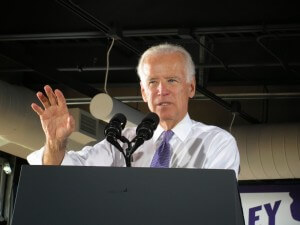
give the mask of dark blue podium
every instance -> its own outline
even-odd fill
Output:
[[[194,225],[240,225],[244,224],[241,205],[234,170],[180,169],[128,168],[94,167],[56,166],[23,166],[21,173],[14,210],[12,225],[118,225]]]

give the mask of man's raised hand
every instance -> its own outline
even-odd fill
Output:
[[[60,90],[56,89],[54,92],[48,84],[44,88],[46,96],[41,92],[37,92],[37,96],[43,106],[43,108],[32,102],[31,108],[39,115],[41,121],[42,127],[46,136],[46,141],[44,154],[43,161],[44,164],[60,164],[64,156],[65,152],[67,138],[69,137],[74,130],[75,126],[75,122],[72,116],[70,115],[67,107],[65,98]]]

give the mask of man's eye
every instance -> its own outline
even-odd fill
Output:
[[[175,79],[169,79],[168,82],[172,83],[178,81]]]
[[[149,86],[151,84],[155,84],[157,82],[155,81],[149,81]]]

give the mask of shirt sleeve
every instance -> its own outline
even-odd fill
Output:
[[[30,165],[42,165],[42,160],[44,149],[44,147],[43,147],[39,150],[35,151],[31,153],[27,156],[27,160]]]
[[[216,134],[211,143],[210,142],[210,147],[208,152],[207,153],[207,159],[204,166],[206,168],[227,169],[231,169],[235,171],[237,178],[239,173],[240,159],[238,148],[235,140],[233,136],[228,133],[222,132],[221,132],[217,134]]]
[[[122,154],[108,143],[106,140],[104,140],[93,146],[85,146],[82,150],[78,151],[70,151],[66,152],[63,160],[61,164],[62,165],[86,166],[113,166],[120,167],[125,166],[125,161]],[[39,150],[34,152],[27,156],[27,159],[30,165],[42,165],[42,159],[44,151],[44,147]]]

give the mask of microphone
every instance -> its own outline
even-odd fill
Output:
[[[110,121],[106,126],[104,130],[104,134],[106,138],[107,141],[119,149],[119,150],[122,149],[117,140],[121,138],[122,130],[123,130],[125,126],[127,121],[126,117],[122,114],[120,113],[116,113]]]
[[[152,112],[150,114],[149,112],[146,116],[138,126],[136,130],[136,136],[134,139],[135,143],[132,149],[131,150],[131,154],[140,146],[145,142],[143,141],[150,140],[148,139],[152,138],[153,134],[159,123],[159,118],[157,114]]]
[[[157,127],[159,122],[159,118],[157,114],[152,112],[150,114],[149,112],[146,116],[138,126],[136,130],[137,137],[135,138],[141,138],[144,140],[149,140],[153,135],[154,131]]]

